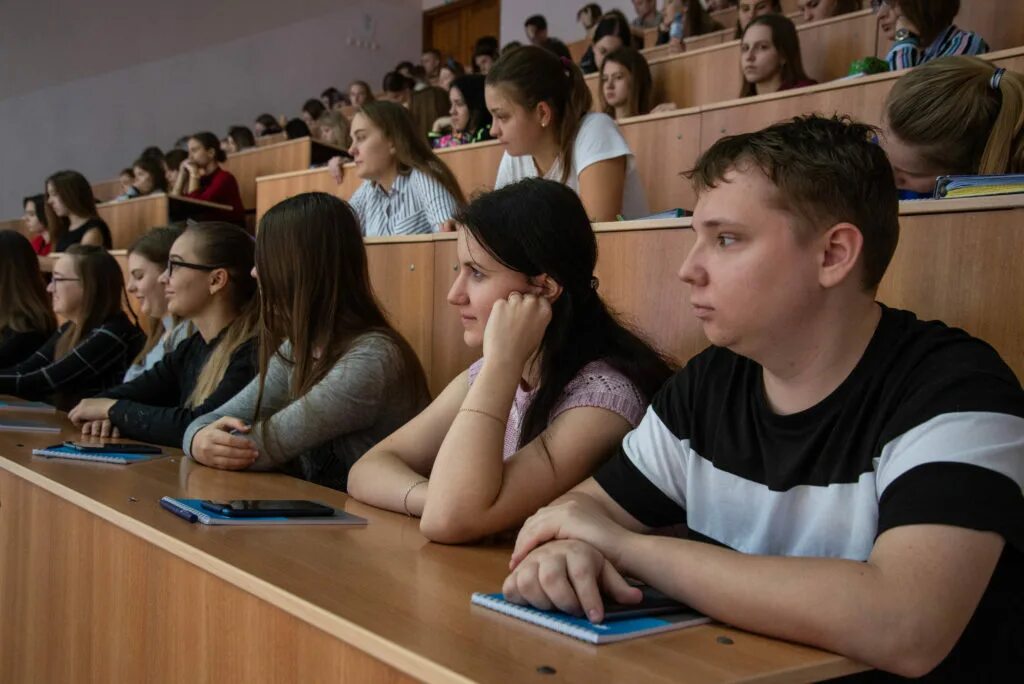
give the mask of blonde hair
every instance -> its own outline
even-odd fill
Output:
[[[347,149],[351,146],[350,125],[347,119],[335,110],[330,110],[325,112],[316,120],[315,125],[318,127],[327,127],[333,129],[335,141],[332,144],[343,149]]]
[[[195,235],[195,250],[201,262],[208,265],[215,265],[227,271],[229,279],[227,291],[238,314],[220,335],[220,340],[207,359],[185,405],[193,408],[202,404],[216,389],[223,379],[233,355],[238,348],[256,336],[258,328],[259,312],[256,280],[250,275],[254,265],[255,243],[245,231],[235,225],[222,222],[205,222],[189,226],[184,233]]]
[[[929,163],[950,173],[973,174],[999,174],[1024,172],[1024,76],[1018,73],[999,69],[988,62],[974,57],[948,57],[915,68],[896,82],[886,103],[886,116],[889,128],[902,142],[921,148],[921,153]]]

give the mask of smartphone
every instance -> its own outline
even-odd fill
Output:
[[[131,443],[105,443],[101,444],[66,441],[63,445],[84,453],[107,453],[116,454],[120,453],[141,454],[161,454],[163,450],[159,447],[147,444]]]
[[[643,594],[642,602],[635,604],[624,604],[610,601],[606,601],[604,606],[605,620],[616,620],[673,613],[688,612],[693,611],[688,606],[673,599],[659,591],[647,586],[641,587]]]
[[[200,505],[206,510],[229,517],[296,517],[331,516],[335,512],[333,508],[317,502],[304,500],[243,500],[217,501],[203,500]]]

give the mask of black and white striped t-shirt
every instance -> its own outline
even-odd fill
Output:
[[[368,180],[363,182],[353,195],[349,202],[359,218],[364,236],[373,237],[429,233],[438,231],[439,226],[453,217],[457,209],[457,201],[442,184],[426,173],[414,169],[408,174],[398,174],[390,190],[384,190],[378,183]]]
[[[936,678],[993,676],[1024,658],[1024,398],[1018,380],[990,346],[942,323],[919,321],[912,313],[885,308],[878,327],[858,366],[835,392],[815,406],[794,415],[775,415],[765,399],[760,365],[725,349],[712,347],[696,357],[658,392],[639,427],[627,435],[618,454],[595,475],[606,492],[636,519],[653,528],[686,522],[693,538],[751,554],[867,560],[877,537],[889,529],[904,525],[937,524],[997,532],[1007,543],[994,575],[972,621],[949,657],[931,674]]]

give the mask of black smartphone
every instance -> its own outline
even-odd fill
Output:
[[[134,443],[104,443],[100,444],[68,441],[63,445],[84,453],[107,453],[116,454],[120,453],[139,454],[162,454],[162,448],[153,445]]]
[[[335,512],[333,508],[317,502],[305,500],[243,500],[215,501],[203,500],[200,505],[206,510],[230,517],[298,517],[331,516]]]
[[[611,601],[606,601],[604,606],[605,620],[616,620],[640,617],[692,611],[688,606],[675,600],[661,592],[648,586],[642,586],[643,598],[641,602],[636,604],[624,604]]]

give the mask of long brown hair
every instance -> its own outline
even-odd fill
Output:
[[[301,397],[322,380],[359,337],[372,331],[385,335],[399,347],[403,358],[403,386],[411,385],[424,397],[429,396],[422,366],[409,344],[389,323],[374,295],[369,277],[366,253],[357,217],[347,204],[333,195],[318,192],[301,194],[276,204],[261,219],[257,235],[256,262],[260,280],[260,360],[259,391],[254,421],[258,415],[269,363],[286,338],[291,342],[291,358],[281,359],[292,367],[290,395],[293,400]]]
[[[744,37],[751,28],[757,25],[763,25],[769,27],[772,37],[772,42],[779,55],[781,63],[780,70],[780,84],[790,84],[809,80],[803,66],[798,34],[794,23],[789,18],[779,14],[767,14],[754,18],[743,32]],[[752,96],[757,94],[756,84],[749,82],[744,77],[740,97]]]
[[[48,177],[44,185],[44,197],[50,197],[49,188],[52,185],[55,192],[70,214],[85,218],[94,218],[98,217],[95,198],[91,186],[87,180],[81,173],[71,170],[61,170]],[[58,217],[48,202],[46,202],[45,213],[51,243],[55,245],[67,233],[70,223],[69,217]]]
[[[256,335],[259,312],[256,281],[252,276],[255,246],[252,237],[236,225],[222,222],[202,222],[188,226],[184,232],[195,237],[195,251],[201,264],[216,265],[226,271],[229,278],[228,293],[238,316],[222,331],[219,342],[210,354],[201,371],[187,402],[187,406],[194,407],[203,403],[222,381],[232,356],[237,349]]]
[[[534,46],[525,46],[505,53],[491,69],[486,78],[486,84],[495,87],[500,87],[511,100],[530,111],[542,102],[546,102],[554,112],[554,124],[557,128],[562,168],[561,182],[565,184],[569,178],[573,163],[573,147],[584,116],[591,111],[593,103],[592,95],[578,66],[568,61],[564,62],[547,50]]]
[[[46,290],[46,285],[39,267],[38,259],[28,239],[18,232],[11,230],[1,230],[0,235],[0,333],[7,330],[21,333],[34,332],[52,333],[57,325]]]
[[[701,0],[687,0],[687,7],[685,15],[684,37],[693,37],[702,35],[723,29],[722,24],[713,19],[709,12],[703,6]]]
[[[602,66],[600,76],[603,83],[605,66],[610,63],[620,64],[630,73],[632,80],[629,101],[629,116],[643,115],[649,113],[652,107],[653,82],[649,66],[643,55],[636,49],[624,46],[617,49],[607,55]],[[598,88],[599,102],[603,112],[615,119],[615,109],[606,102],[603,85]]]
[[[771,8],[770,11],[775,13],[782,14],[781,0],[770,0],[771,4]],[[741,39],[744,33],[745,27],[741,26],[739,17],[737,18],[736,28],[734,36],[735,39]],[[759,0],[748,0],[752,2],[756,2]]]
[[[1024,173],[1024,75],[1016,72],[1000,70],[989,62],[973,57],[958,56],[939,59],[914,68],[895,82],[886,104],[886,118],[889,128],[901,141],[919,148],[930,165],[949,173],[972,174]]]
[[[127,255],[137,254],[152,263],[164,268],[167,262],[173,242],[182,234],[183,228],[168,226],[166,227],[156,227],[139,237],[127,251]],[[140,363],[146,356],[159,342],[165,331],[162,319],[152,319],[146,341],[142,349],[132,363]]]
[[[960,10],[961,0],[894,0],[900,12],[905,17],[907,21],[918,29],[922,45],[930,45],[947,28],[952,24]]]
[[[62,334],[55,348],[55,359],[60,359],[68,353],[90,332],[123,311],[121,306],[127,301],[123,274],[115,258],[100,246],[75,244],[69,247],[65,254],[71,257],[82,285],[83,293],[81,308],[84,314],[80,322],[71,321]]]
[[[374,101],[366,104],[358,110],[372,122],[394,146],[400,173],[408,174],[413,168],[430,176],[444,187],[456,200],[459,205],[465,204],[465,197],[456,179],[448,167],[431,149],[426,140],[415,128],[413,120],[407,109],[393,102],[387,101]]]

